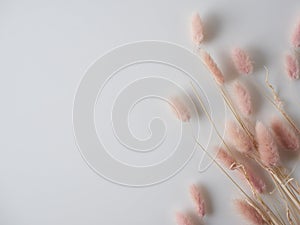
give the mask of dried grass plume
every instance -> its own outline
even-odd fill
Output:
[[[296,57],[296,56],[289,54],[288,53],[285,57],[285,63],[286,73],[290,79],[294,80],[299,79],[299,63]]]
[[[191,29],[192,39],[194,43],[198,46],[201,44],[204,38],[203,26],[202,21],[199,14],[198,13],[194,13],[196,14],[192,15],[191,22]]]
[[[292,46],[296,48],[299,48],[300,46],[300,20],[299,20],[294,29],[292,33],[291,40]]]
[[[177,96],[175,96],[168,99],[170,100],[170,104],[171,108],[175,115],[178,119],[184,122],[188,122],[190,120],[191,116],[191,114],[189,110],[187,105]]]
[[[253,64],[247,52],[240,48],[234,48],[231,53],[231,56],[236,69],[239,73],[240,74],[247,75],[252,73],[253,71]]]
[[[278,143],[284,150],[295,151],[297,151],[298,150],[300,146],[299,139],[297,135],[293,129],[287,124],[285,123],[277,117],[274,117],[271,122],[271,127]]]
[[[176,221],[178,225],[193,225],[193,224],[188,216],[183,214],[184,213],[177,212],[175,216]]]
[[[244,200],[237,200],[233,203],[235,203],[236,208],[242,216],[250,222],[255,225],[262,225],[266,224],[263,218],[258,211]]]
[[[262,122],[258,121],[255,128],[256,132],[256,136],[258,144],[258,148],[261,160],[264,164],[265,165],[269,167],[276,166],[278,165],[280,159],[277,146],[275,141],[273,137],[268,128],[266,128]]]
[[[246,86],[237,81],[233,83],[233,98],[235,102],[235,104],[239,110],[245,117],[250,116],[253,112],[253,106],[251,96],[249,91],[246,87]]]
[[[227,121],[226,126],[226,137],[229,143],[233,145],[236,149],[238,151],[242,153],[247,154],[251,153],[253,149],[253,144],[250,137],[249,136],[238,124],[232,121]]]
[[[190,186],[190,194],[196,208],[198,216],[199,215],[202,219],[205,216],[206,212],[205,206],[205,202],[203,197],[198,188],[194,184]]]
[[[205,50],[201,49],[200,51],[200,55],[202,60],[212,74],[214,78],[218,85],[223,85],[225,81],[224,76],[220,69],[219,69],[217,65],[212,58]]]
[[[261,177],[253,171],[248,167],[247,169],[246,167],[246,172],[250,183],[255,190],[259,193],[263,193],[266,189],[266,185],[262,178]]]
[[[234,158],[230,155],[229,154],[227,151],[222,148],[219,148],[217,154],[217,160],[221,162],[220,163],[228,169],[234,169],[234,167],[236,164],[236,162]]]

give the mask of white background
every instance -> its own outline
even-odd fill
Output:
[[[116,46],[134,41],[154,39],[173,42],[192,49],[188,27],[189,17],[195,11],[200,12],[207,29],[209,39],[204,46],[211,51],[222,67],[229,50],[234,46],[246,47],[252,54],[257,68],[253,76],[259,81],[263,80],[262,65],[267,65],[271,71],[273,83],[277,85],[291,113],[296,117],[299,110],[299,81],[292,83],[283,74],[282,55],[290,49],[289,34],[300,10],[300,0],[280,1],[224,1],[219,0],[201,1],[163,1],[159,0],[143,1],[27,1],[1,0],[0,5],[0,61],[2,113],[1,127],[0,186],[0,225],[50,225],[143,224],[174,224],[174,210],[191,211],[192,207],[187,191],[189,184],[194,182],[204,185],[210,194],[212,210],[206,219],[207,224],[242,224],[231,208],[230,201],[238,195],[226,178],[213,166],[204,174],[197,173],[199,154],[195,155],[189,164],[177,175],[165,183],[147,188],[132,188],[116,185],[101,178],[88,167],[81,157],[75,143],[72,124],[72,106],[75,93],[80,81],[89,65],[97,58]]]

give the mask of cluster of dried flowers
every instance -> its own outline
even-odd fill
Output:
[[[206,214],[206,205],[204,199],[204,197],[199,188],[194,184],[190,186],[190,195],[195,207],[196,212],[200,219],[203,219]],[[188,215],[181,212],[177,212],[176,215],[176,220],[178,225],[193,225],[193,223],[191,219]]]
[[[284,110],[280,104],[281,100],[270,83],[266,80],[267,87],[271,89],[274,99],[267,98],[276,108],[283,118],[274,117],[269,121],[268,125],[260,121],[255,121],[254,110],[251,93],[243,83],[237,80],[230,85],[226,80],[224,75],[209,53],[202,48],[201,44],[204,39],[203,26],[199,14],[195,14],[192,18],[192,40],[196,44],[201,59],[216,82],[219,91],[220,91],[225,102],[232,113],[234,120],[226,123],[225,137],[222,136],[216,127],[202,100],[193,85],[192,86],[198,102],[205,114],[207,118],[213,126],[215,132],[223,143],[223,146],[217,148],[217,155],[216,159],[212,157],[210,151],[206,149],[199,143],[197,143],[201,148],[214,162],[239,190],[243,197],[233,202],[238,210],[250,223],[258,225],[269,224],[273,225],[296,224],[300,224],[300,189],[298,184],[281,162],[279,151],[281,150],[295,152],[299,151],[300,145],[299,137],[300,132],[293,120]],[[234,48],[231,53],[232,62],[237,72],[241,75],[250,75],[253,71],[253,64],[249,55],[246,51],[240,48]],[[299,63],[296,57],[290,54],[286,56],[286,67],[287,75],[294,80],[299,78]],[[205,214],[205,205],[203,197],[195,186],[192,186],[190,190],[192,198],[195,203],[198,214],[202,218]],[[176,112],[177,117],[184,122],[188,122],[191,116],[187,107],[176,99],[172,99]],[[300,20],[292,35],[291,42],[293,47],[296,49],[300,47]],[[184,214],[178,213],[176,217],[178,225],[192,225],[191,220]],[[249,187],[250,194],[238,184],[230,173],[234,171]],[[272,184],[273,191],[269,193],[266,190],[266,184],[269,180]],[[255,169],[263,171],[267,177],[262,179],[259,173],[254,172]],[[267,196],[271,196],[274,201],[267,201]],[[231,87],[228,91],[227,85]]]

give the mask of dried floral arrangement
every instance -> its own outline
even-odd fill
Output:
[[[237,210],[249,223],[259,225],[267,224],[274,225],[283,225],[287,224],[294,225],[300,224],[300,188],[298,182],[292,177],[292,173],[281,162],[279,151],[298,152],[300,147],[299,135],[300,130],[290,115],[285,111],[283,102],[269,81],[269,71],[265,66],[265,92],[261,94],[272,104],[280,115],[266,122],[256,121],[254,114],[253,99],[245,83],[241,82],[239,77],[231,83],[226,82],[226,76],[208,52],[202,47],[202,43],[205,38],[204,27],[199,14],[192,15],[191,26],[191,36],[200,58],[215,81],[218,89],[234,119],[226,122],[225,136],[222,136],[192,82],[191,87],[196,97],[197,103],[203,111],[206,118],[211,124],[222,145],[213,150],[204,148],[199,141],[195,140],[200,149],[211,159],[224,175],[228,178],[241,194],[241,198],[233,201]],[[293,81],[299,79],[299,56],[297,52],[300,46],[300,20],[291,35],[291,45],[294,51],[287,54],[284,62],[287,76]],[[230,52],[232,63],[240,76],[249,76],[253,71],[253,62],[249,54],[243,48],[235,48]],[[198,187],[193,184],[190,188],[190,194],[199,217],[202,219],[206,216],[205,201],[203,195]],[[171,101],[175,107],[177,118],[184,122],[188,122],[191,117],[188,107],[175,96]],[[192,221],[187,214],[177,212],[176,219],[178,225],[193,225]],[[248,189],[242,188],[231,173],[235,173],[248,185]],[[255,167],[262,171],[267,177],[261,177],[259,173],[254,172]],[[267,191],[267,182],[271,183],[272,191]],[[216,151],[216,157],[213,157],[212,151]]]

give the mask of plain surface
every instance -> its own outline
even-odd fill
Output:
[[[205,44],[222,66],[230,48],[237,45],[250,49],[258,68],[254,75],[257,80],[263,80],[263,72],[261,65],[267,65],[271,69],[273,83],[277,85],[292,115],[296,115],[299,110],[299,81],[292,83],[283,75],[282,55],[290,49],[289,36],[292,26],[300,12],[300,4],[298,0],[288,1],[224,1],[218,0],[204,1],[25,1],[0,1],[0,21],[1,99],[4,104],[1,131],[2,137],[0,163],[0,224],[11,225],[21,225],[56,224],[61,225],[132,224],[174,224],[173,213],[177,210],[191,211],[192,207],[187,191],[189,184],[193,182],[203,184],[211,195],[212,212],[207,219],[208,224],[241,224],[240,219],[235,214],[230,205],[231,199],[238,195],[226,178],[214,166],[201,175],[197,171],[200,156],[196,154],[184,170],[167,182],[151,187],[138,189],[119,186],[106,181],[97,175],[85,164],[76,147],[72,124],[72,104],[77,87],[87,67],[97,58],[114,47],[128,42],[153,39],[173,42],[192,49],[188,27],[189,16],[195,11],[199,11],[205,24],[210,28],[207,34],[209,39]]]

